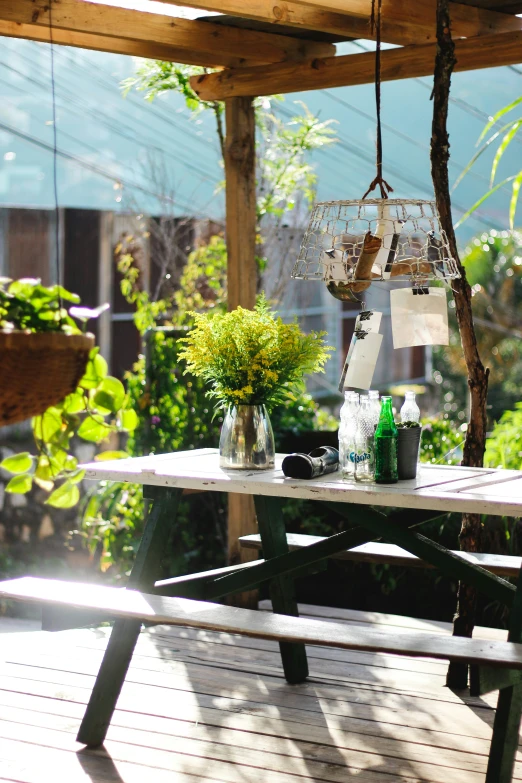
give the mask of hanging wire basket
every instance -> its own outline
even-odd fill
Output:
[[[355,300],[355,294],[363,292],[375,281],[410,281],[415,288],[423,288],[430,280],[441,280],[446,283],[460,276],[457,265],[451,254],[447,237],[441,226],[434,201],[397,199],[360,199],[343,201],[319,202],[315,206],[291,275],[293,279],[324,280],[331,294],[340,300]]]

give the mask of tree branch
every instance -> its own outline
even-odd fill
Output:
[[[431,142],[431,168],[436,200],[442,228],[447,236],[451,254],[455,260],[461,277],[452,281],[452,285],[457,319],[468,376],[468,385],[470,393],[470,417],[463,450],[463,466],[482,467],[486,441],[487,423],[486,406],[489,370],[485,369],[479,355],[472,313],[470,285],[459,257],[452,220],[448,170],[449,151],[450,147],[447,123],[451,76],[456,63],[455,48],[452,38],[449,0],[437,0],[437,49],[434,72],[432,137]],[[459,584],[457,613],[454,620],[454,635],[472,636],[476,603],[476,591],[467,585]],[[459,538],[461,549],[467,551],[480,551],[481,524],[479,515],[464,514]],[[449,666],[447,684],[454,688],[464,688],[467,684],[467,665],[458,664]]]

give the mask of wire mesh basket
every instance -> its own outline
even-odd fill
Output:
[[[440,224],[435,202],[423,200],[387,199],[358,200],[320,202],[315,205],[301,247],[299,256],[292,271],[292,278],[325,281],[331,294],[340,299],[355,299],[354,294],[364,291],[375,281],[411,281],[415,287],[421,287],[435,279],[447,282],[460,276],[456,262],[451,255],[447,237]]]

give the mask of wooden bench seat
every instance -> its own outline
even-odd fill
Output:
[[[181,598],[171,598],[119,588],[29,577],[0,582],[0,598],[72,607],[83,610],[103,610],[107,615],[132,619],[143,622],[199,628],[282,642],[293,642],[355,650],[378,652],[417,657],[428,657],[522,670],[522,644],[508,642],[466,638],[408,631],[400,634],[386,632],[376,625],[363,628],[351,624],[272,614]]]
[[[331,556],[334,559],[412,567],[427,568],[432,568],[432,565],[418,558],[406,550],[396,545],[378,542],[370,542],[349,550],[344,550]],[[471,553],[454,550],[454,554],[499,576],[508,577],[518,577],[522,562],[522,557],[482,553]],[[289,550],[297,550],[324,540],[324,537],[289,533],[287,539]],[[240,538],[241,547],[248,549],[262,550],[261,535],[248,535]]]

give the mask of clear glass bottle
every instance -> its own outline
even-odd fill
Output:
[[[339,460],[341,472],[345,477],[354,478],[354,464],[351,458],[354,449],[357,418],[359,403],[359,397],[358,393],[351,391],[345,391],[345,401],[340,411],[339,444]]]
[[[374,478],[374,442],[375,430],[369,397],[361,397],[359,413],[357,420],[357,426],[355,438],[355,448],[353,454],[354,458],[355,478],[356,482],[371,482]]]
[[[381,412],[379,422],[375,434],[375,483],[396,483],[398,479],[397,450],[398,442],[398,431],[394,419],[392,407],[392,398],[384,395],[381,399]]]
[[[419,423],[420,417],[420,410],[415,400],[415,392],[407,391],[405,394],[405,400],[400,410],[401,422],[406,422],[410,421]]]
[[[380,417],[380,409],[381,409],[379,397],[379,391],[375,390],[371,390],[368,392],[368,396],[370,404],[370,411],[371,411],[374,424],[374,429],[377,425]]]

